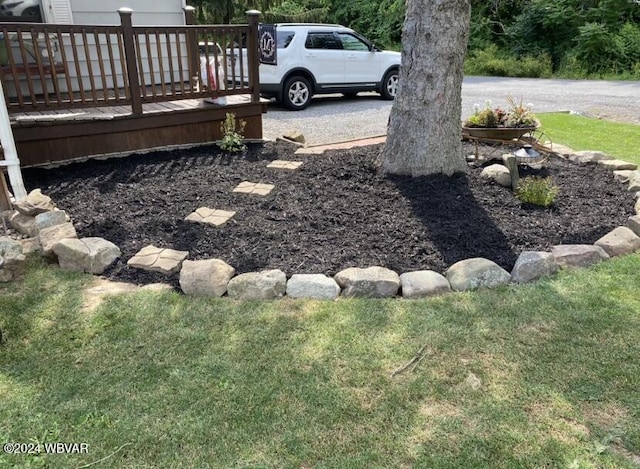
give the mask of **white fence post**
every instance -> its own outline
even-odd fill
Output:
[[[0,143],[4,152],[4,156],[5,160],[0,160],[0,166],[6,166],[8,171],[9,179],[14,197],[16,201],[21,199],[27,196],[22,177],[19,160],[12,131],[4,93],[1,81],[0,84]]]

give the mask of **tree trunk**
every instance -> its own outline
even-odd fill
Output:
[[[463,66],[469,34],[470,0],[409,0],[402,35],[402,62],[399,90],[391,110],[386,147],[382,155],[382,170],[387,173],[417,176],[438,173],[450,174],[466,171],[467,167],[461,148],[461,89],[463,74]]]

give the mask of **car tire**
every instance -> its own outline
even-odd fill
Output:
[[[391,100],[395,99],[397,92],[399,80],[399,74],[398,70],[390,70],[384,77],[382,82],[381,93],[383,99],[387,100]]]
[[[30,17],[36,16],[40,16],[40,8],[36,6],[35,7],[31,7],[27,8],[23,11],[21,16]]]
[[[311,86],[309,80],[302,76],[293,76],[286,81],[283,89],[282,102],[287,109],[297,111],[305,109],[310,103],[312,95]]]

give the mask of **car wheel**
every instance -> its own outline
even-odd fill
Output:
[[[305,109],[309,105],[312,96],[310,83],[307,79],[301,76],[295,76],[288,79],[285,84],[283,92],[283,104],[287,109],[296,111]]]
[[[396,96],[398,88],[399,80],[399,74],[397,70],[390,70],[385,76],[382,83],[381,96],[382,94],[383,99],[389,100],[393,100]]]
[[[35,16],[39,16],[40,14],[40,8],[36,6],[32,7],[27,8],[23,11],[21,16],[29,16],[27,17]]]

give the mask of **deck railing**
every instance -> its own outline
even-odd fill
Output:
[[[252,102],[259,102],[257,12],[248,13],[248,23],[244,25],[219,25],[193,26],[193,10],[188,7],[185,11],[185,26],[133,26],[131,9],[119,9],[121,24],[109,26],[13,23],[0,23],[0,72],[9,113],[105,106],[130,106],[133,114],[142,114],[142,104],[185,99],[228,96],[240,94],[251,95]]]

